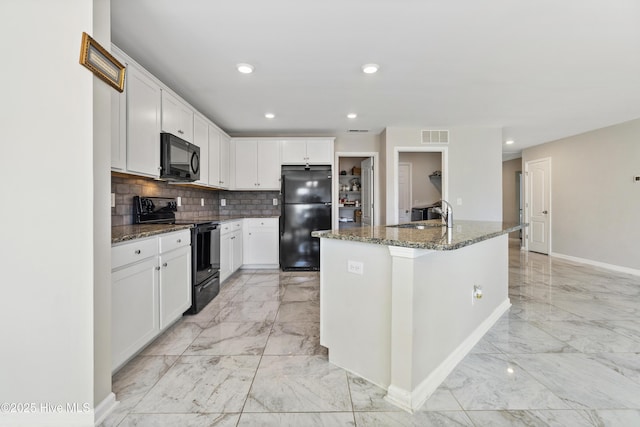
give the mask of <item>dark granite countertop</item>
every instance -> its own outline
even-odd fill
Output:
[[[500,222],[456,220],[452,229],[440,225],[440,220],[430,220],[408,223],[419,225],[424,223],[425,229],[404,228],[389,226],[382,226],[351,228],[343,230],[312,231],[312,236],[317,237],[393,246],[444,251],[445,250],[454,250],[521,229],[526,224]]]
[[[191,228],[191,224],[131,224],[133,225],[112,226],[112,244],[128,241],[140,238],[148,237],[159,234]],[[207,222],[209,221],[222,223],[247,218],[278,218],[278,216],[268,215],[246,215],[242,216],[239,215],[235,216],[221,216],[199,217],[197,219],[198,221]]]
[[[187,229],[191,229],[192,225],[160,224],[135,224],[131,225],[116,226],[112,227],[112,244],[128,241],[140,238],[148,237],[160,234]]]

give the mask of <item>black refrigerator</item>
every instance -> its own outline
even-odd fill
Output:
[[[311,237],[311,231],[331,229],[331,197],[332,191],[330,166],[282,166],[282,198],[280,222],[280,266],[283,271],[300,270],[319,270],[320,264],[320,239]]]

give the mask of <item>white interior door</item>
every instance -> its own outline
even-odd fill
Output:
[[[527,209],[529,213],[529,226],[527,232],[528,250],[548,254],[550,249],[550,159],[543,159],[526,163],[526,171],[528,183],[528,194]]]
[[[374,179],[374,171],[373,158],[371,157],[361,162],[361,184],[362,214],[362,226],[374,225],[374,213],[373,209],[374,197],[373,185]]]
[[[398,192],[399,197],[398,198],[399,202],[398,209],[398,219],[400,223],[410,222],[411,218],[411,206],[412,202],[411,197],[411,163],[398,163],[398,181],[399,185]]]

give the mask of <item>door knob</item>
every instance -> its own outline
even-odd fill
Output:
[[[544,214],[548,214],[548,212],[549,211],[545,210],[541,212]]]

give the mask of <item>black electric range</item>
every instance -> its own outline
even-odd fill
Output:
[[[192,289],[192,307],[184,314],[195,314],[202,310],[219,293],[220,285],[219,277],[220,261],[220,227],[217,221],[196,218],[190,219],[181,218],[177,220],[175,216],[178,207],[175,199],[171,198],[134,196],[133,205],[134,224],[177,224],[194,225],[191,229],[191,241],[192,263],[191,275]]]

